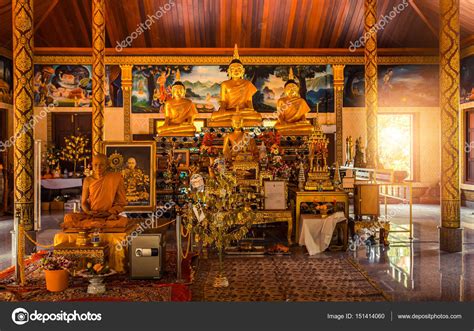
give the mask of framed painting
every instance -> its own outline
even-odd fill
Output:
[[[264,181],[264,210],[287,210],[287,182],[283,180],[279,180],[277,181]]]
[[[189,150],[185,149],[178,149],[174,151],[174,160],[177,164],[177,168],[181,170],[186,170],[189,168],[190,160],[190,155]]]
[[[108,158],[111,171],[122,173],[124,181],[128,205],[124,210],[133,211],[153,211],[155,207],[156,195],[155,187],[156,157],[155,142],[150,141],[136,142],[106,142],[104,144],[104,153]]]

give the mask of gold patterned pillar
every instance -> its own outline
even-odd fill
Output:
[[[12,6],[13,46],[14,91],[13,93],[14,113],[14,205],[17,252],[16,275],[17,281],[23,282],[23,259],[25,251],[23,234],[20,227],[26,231],[34,231],[34,139],[33,128],[34,124],[33,111],[33,102],[34,98],[33,87],[33,77],[34,73],[33,60],[33,0],[14,0]]]
[[[132,71],[133,65],[120,65],[121,69],[121,76],[123,100],[124,122],[124,141],[132,141],[131,126],[131,101],[132,79]]]
[[[101,145],[103,140],[105,99],[105,0],[92,0],[92,45],[93,51],[92,62],[93,60],[92,69],[93,73],[92,94],[92,150],[93,154],[101,153]]]
[[[460,93],[459,89],[460,83],[460,34],[459,11],[459,0],[440,0],[440,34],[439,41],[440,63],[440,100],[441,122],[441,216],[440,239],[440,250],[454,252],[462,251],[462,230],[460,226],[460,204],[459,149],[459,111]]]
[[[364,35],[366,40],[365,45],[365,99],[367,130],[367,146],[366,151],[368,168],[377,168],[378,153],[377,110],[378,106],[377,63],[377,34],[375,26],[377,17],[377,0],[365,0],[364,7],[365,24]]]
[[[340,166],[344,164],[343,157],[343,100],[344,78],[344,69],[345,65],[333,65],[334,87],[334,97],[335,101],[334,106],[335,106],[336,124],[336,160]]]

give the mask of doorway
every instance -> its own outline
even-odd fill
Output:
[[[92,113],[52,113],[52,138],[55,148],[61,148],[65,147],[65,137],[73,135],[82,135],[87,137],[89,141],[87,148],[91,149],[92,127]],[[66,167],[68,171],[72,171],[73,167],[72,163],[68,163],[61,161],[62,168]]]

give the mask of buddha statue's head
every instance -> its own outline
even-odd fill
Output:
[[[176,73],[174,85],[173,83],[171,91],[173,99],[180,99],[185,97],[186,91],[184,84],[180,81],[180,73],[179,68]]]
[[[236,116],[235,114],[232,118],[232,128],[235,130],[240,130],[242,128],[243,124],[243,118],[240,116]]]
[[[93,174],[98,177],[102,177],[105,173],[108,165],[108,160],[106,155],[102,154],[97,154],[93,156],[92,161],[92,166]]]
[[[240,60],[238,52],[237,45],[235,45],[233,58],[229,66],[227,71],[230,78],[233,79],[240,79],[244,77],[245,71],[244,67],[241,61]]]
[[[284,87],[285,95],[289,97],[298,97],[299,95],[299,86],[295,80],[294,79],[293,71],[291,67],[289,73],[289,78],[287,82],[285,83]]]

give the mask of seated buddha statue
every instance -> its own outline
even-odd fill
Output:
[[[184,85],[180,80],[180,72],[177,70],[175,81],[172,87],[172,99],[166,102],[164,106],[165,118],[165,123],[157,129],[158,136],[192,136],[196,133],[196,128],[193,123],[195,117],[198,113],[195,106],[191,100],[185,98],[185,94],[186,90]]]
[[[65,229],[71,228],[88,229],[122,227],[126,227],[128,223],[128,218],[119,215],[127,204],[126,196],[123,178],[121,173],[113,173],[107,171],[107,157],[102,154],[93,155],[92,163],[93,174],[84,179],[81,202],[82,208],[82,212],[78,213],[66,214],[62,226]]]
[[[260,126],[262,121],[262,116],[253,109],[252,96],[256,93],[257,89],[250,81],[244,79],[245,70],[238,54],[237,45],[235,45],[234,54],[233,58],[227,70],[230,79],[225,81],[221,84],[220,101],[220,109],[212,114],[209,126],[214,127],[229,127],[232,123],[232,117],[236,115],[240,116],[243,120],[243,126]]]
[[[277,101],[277,108],[278,120],[275,124],[275,128],[280,134],[285,136],[296,135],[310,135],[313,131],[313,127],[310,122],[306,118],[306,114],[310,112],[310,108],[304,99],[300,97],[298,85],[294,79],[292,67],[291,69],[290,67],[289,78],[284,87],[285,95]]]
[[[223,149],[223,153],[226,160],[233,161],[254,161],[258,159],[258,150],[254,140],[251,136],[242,130],[243,119],[237,115],[231,118],[231,120],[233,131],[225,136],[224,140]]]

